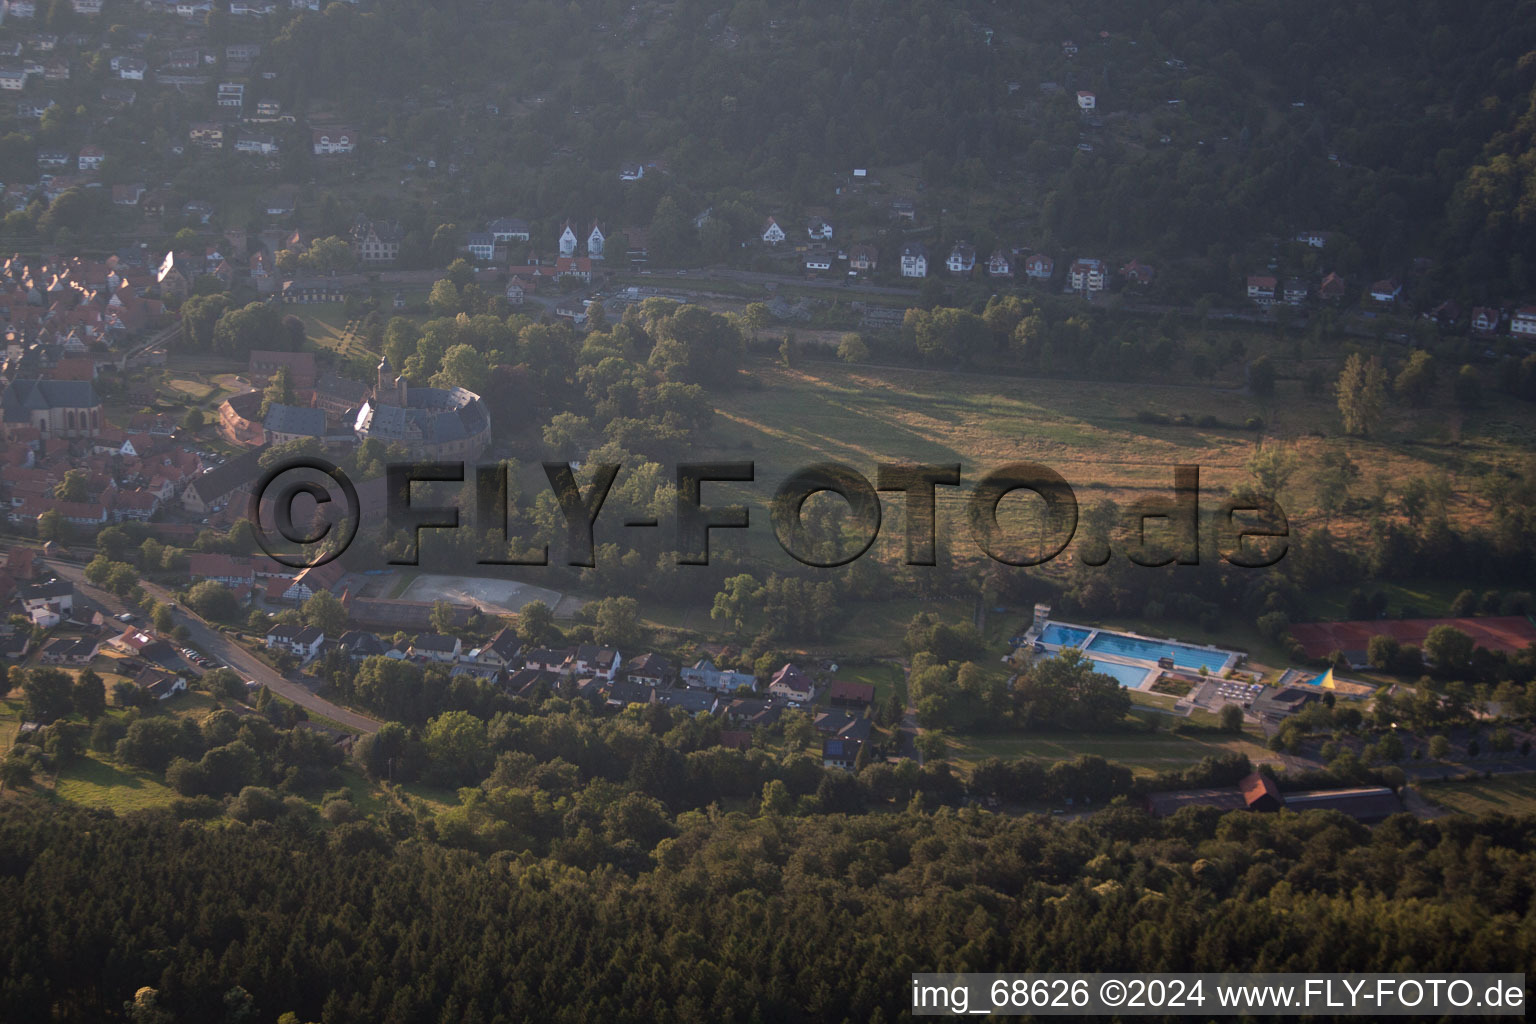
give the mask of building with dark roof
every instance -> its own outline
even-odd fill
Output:
[[[836,706],[862,707],[873,704],[875,687],[870,684],[839,680],[831,682],[828,693],[829,702]]]
[[[270,405],[263,423],[266,440],[272,444],[281,444],[308,438],[323,439],[326,435],[326,415],[322,409],[292,406],[274,403]]]
[[[225,504],[238,494],[246,491],[262,474],[259,462],[260,453],[254,450],[242,454],[191,479],[182,491],[181,500],[184,508],[190,512],[205,514],[218,505]]]
[[[377,366],[377,380],[372,397],[361,405],[352,426],[357,442],[375,438],[386,444],[400,444],[407,448],[413,458],[446,458],[472,460],[478,456],[490,440],[490,418],[480,396],[463,388],[412,388],[403,376],[397,376],[386,356]]]
[[[42,439],[94,437],[104,426],[103,405],[90,381],[17,379],[7,384],[0,396],[0,424],[8,441],[16,441],[35,428]]]

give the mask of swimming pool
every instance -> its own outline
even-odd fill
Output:
[[[1095,672],[1111,676],[1117,680],[1123,688],[1136,688],[1140,686],[1147,676],[1150,670],[1144,667],[1131,666],[1105,661],[1091,659]]]
[[[1049,623],[1042,631],[1039,637],[1040,642],[1051,645],[1067,647],[1080,647],[1090,634],[1090,630],[1065,626],[1055,623]]]
[[[1123,656],[1156,663],[1160,658],[1169,657],[1177,667],[1197,670],[1203,666],[1209,672],[1216,672],[1224,667],[1229,656],[1226,652],[1205,650],[1173,643],[1149,640],[1115,633],[1099,632],[1088,646],[1089,651]]]

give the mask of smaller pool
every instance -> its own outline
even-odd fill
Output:
[[[1140,686],[1147,676],[1150,670],[1145,668],[1098,660],[1093,660],[1094,672],[1111,676],[1126,688],[1136,688]]]
[[[1066,647],[1080,647],[1090,634],[1090,630],[1065,626],[1055,623],[1048,623],[1042,631],[1039,637],[1039,641],[1045,644]]]

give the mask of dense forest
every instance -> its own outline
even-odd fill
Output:
[[[126,819],[11,800],[0,809],[0,1000],[13,1020],[246,1021],[293,1013],[296,1021],[866,1021],[895,1019],[908,1007],[908,975],[918,970],[1531,970],[1535,953],[1530,917],[1536,870],[1532,819],[1422,823],[1402,815],[1371,831],[1333,813],[1259,816],[1188,809],[1160,823],[1129,807],[1070,824],[965,811],[860,817],[692,812],[633,869],[581,871],[533,856],[482,858],[354,822],[322,835],[285,822],[212,828],[151,814]],[[144,985],[153,988],[129,1016],[124,1007]]]
[[[889,189],[834,195],[854,167],[928,189],[924,219],[973,238],[1159,260],[1169,287],[1188,295],[1229,291],[1243,267],[1301,229],[1333,231],[1313,270],[1336,270],[1355,280],[1406,274],[1418,256],[1436,291],[1471,301],[1518,298],[1536,286],[1531,204],[1535,23],[1527,0],[1327,3],[1170,3],[1155,13],[1121,0],[1086,10],[1051,3],[763,3],[525,3],[509,8],[464,0],[427,7],[385,0],[257,21],[210,15],[207,42],[261,42],[259,89],[298,119],[276,128],[284,154],[269,166],[233,152],[184,152],[184,124],[207,116],[210,94],[158,89],[104,120],[91,115],[101,86],[113,80],[102,53],[56,90],[59,102],[38,122],[19,121],[0,142],[0,168],[9,182],[30,174],[36,148],[91,138],[109,151],[105,181],[170,180],[185,197],[227,196],[231,185],[306,182],[304,220],[325,235],[343,230],[358,205],[406,226],[405,262],[432,265],[438,246],[498,215],[528,216],[545,246],[566,217],[603,219],[613,232],[645,229],[655,258],[698,262],[741,258],[737,243],[760,230],[763,217],[834,202],[840,227],[872,232],[888,224]],[[348,174],[329,175],[307,145],[306,120],[358,124],[368,140]],[[111,209],[72,215],[17,210],[7,230],[82,230]],[[153,68],[185,34],[174,18],[138,34]],[[108,53],[135,39],[136,31],[120,23],[103,34]],[[634,160],[653,168],[642,181],[620,182],[616,169]],[[1096,115],[1081,116],[1074,91],[1096,92]],[[86,28],[54,3],[54,28]],[[394,189],[401,170],[429,191]],[[245,213],[221,208],[220,220],[238,225]]]

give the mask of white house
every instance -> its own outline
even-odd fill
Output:
[[[624,181],[635,181],[643,179],[644,175],[644,166],[638,163],[627,163],[620,169],[620,179]]]
[[[832,260],[830,255],[823,253],[806,256],[804,268],[807,272],[822,272],[830,270],[832,265]]]
[[[530,240],[530,230],[527,222],[519,218],[509,217],[502,217],[491,221],[487,224],[486,229],[497,244],[502,244],[512,241],[521,241],[526,242]]]
[[[923,278],[927,277],[928,261],[926,247],[920,242],[912,242],[903,246],[900,255],[901,276],[909,278]]]
[[[79,151],[77,161],[78,168],[82,171],[89,171],[98,169],[106,158],[106,153],[101,147],[93,145],[84,145]]]
[[[1536,307],[1523,307],[1516,310],[1511,318],[1510,329],[1512,334],[1529,337],[1536,336]]]
[[[809,703],[814,693],[814,685],[810,677],[791,663],[786,663],[773,677],[769,685],[769,694],[800,703]]]
[[[1081,111],[1086,112],[1092,111],[1096,109],[1096,97],[1094,93],[1090,91],[1078,91],[1077,98],[1078,105]]]
[[[563,225],[558,244],[559,255],[563,257],[574,257],[578,244],[578,239],[570,222],[566,221]]]
[[[1086,294],[1104,290],[1107,274],[1104,262],[1098,258],[1081,257],[1072,263],[1069,269],[1069,282],[1072,290]]]
[[[777,245],[783,242],[787,237],[783,229],[779,226],[774,218],[770,216],[767,220],[762,235],[762,240],[768,245]]]
[[[1395,279],[1386,279],[1372,283],[1370,296],[1373,301],[1380,303],[1394,303],[1401,297],[1401,283]]]
[[[325,638],[324,632],[316,627],[302,627],[294,625],[277,624],[271,627],[265,638],[266,647],[295,655],[302,661],[307,662],[316,656]]]
[[[947,270],[955,274],[969,274],[975,267],[975,247],[966,241],[957,241],[953,247],[946,261]]]
[[[1269,305],[1274,302],[1277,283],[1276,277],[1268,275],[1250,275],[1247,279],[1247,297],[1259,305]]]
[[[495,244],[493,236],[488,232],[471,232],[468,237],[467,250],[470,256],[479,261],[489,261],[493,259]]]
[[[808,237],[812,240],[827,241],[833,239],[833,226],[827,221],[820,218],[815,218],[808,223],[807,230]]]
[[[594,222],[587,238],[587,248],[588,258],[595,260],[600,260],[604,258],[605,236],[598,222]]]

